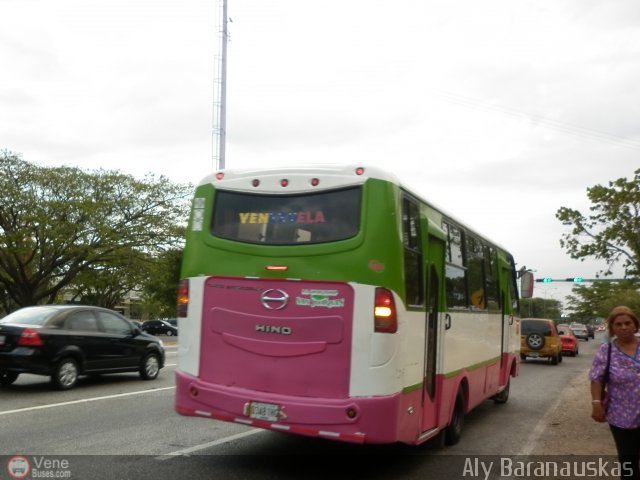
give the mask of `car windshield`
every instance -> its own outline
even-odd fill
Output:
[[[56,309],[52,307],[28,307],[16,311],[8,315],[0,320],[0,323],[6,324],[11,323],[15,324],[34,325],[44,325],[48,319],[52,317],[56,313]]]

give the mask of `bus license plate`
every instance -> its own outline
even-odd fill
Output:
[[[279,418],[280,410],[280,406],[275,404],[262,403],[258,402],[250,402],[249,409],[249,417],[251,418],[268,421],[277,421]]]

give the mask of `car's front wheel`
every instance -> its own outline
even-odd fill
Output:
[[[150,353],[144,357],[141,364],[139,373],[141,377],[145,380],[152,380],[158,377],[160,366],[160,362],[158,354],[154,353]]]
[[[60,390],[67,390],[73,388],[77,383],[79,375],[79,369],[77,361],[72,358],[66,358],[59,361],[55,368],[51,378],[54,387]]]
[[[0,385],[10,385],[16,381],[19,375],[18,373],[8,372],[0,372]]]
[[[171,330],[167,330],[166,333],[167,336],[173,336],[174,334],[175,333]]]

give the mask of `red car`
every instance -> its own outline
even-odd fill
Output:
[[[577,338],[571,330],[569,325],[563,324],[559,324],[557,327],[558,333],[561,339],[562,345],[562,355],[568,354],[574,357],[578,355],[579,351],[579,343]]]

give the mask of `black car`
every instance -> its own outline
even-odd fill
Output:
[[[176,336],[178,333],[178,329],[166,321],[162,320],[149,320],[144,322],[143,323],[141,329],[146,332],[153,335],[159,335],[161,334],[169,336]]]
[[[178,319],[174,318],[170,319],[167,319],[166,321],[173,326],[177,328],[178,328]]]
[[[11,385],[22,372],[50,376],[52,383],[56,388],[64,390],[74,387],[80,375],[128,372],[138,372],[144,380],[155,379],[164,365],[165,357],[164,348],[160,340],[143,332],[118,313],[104,308],[75,305],[44,305],[23,308],[12,313],[0,320],[0,385]]]

